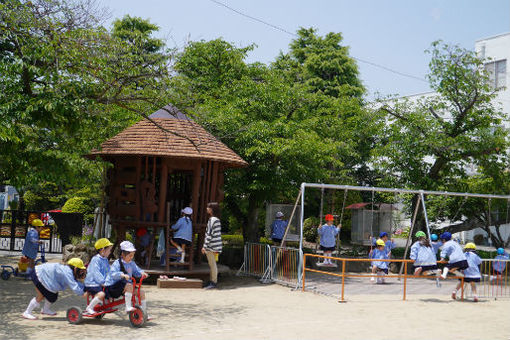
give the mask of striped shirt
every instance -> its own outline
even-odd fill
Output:
[[[205,235],[205,239],[203,247],[206,250],[214,252],[222,252],[221,227],[221,223],[218,218],[213,216],[208,221]]]

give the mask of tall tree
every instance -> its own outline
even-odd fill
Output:
[[[171,54],[161,49],[162,43],[150,36],[156,27],[138,18],[128,18],[124,21],[117,21],[113,34],[101,26],[102,13],[92,1],[48,0],[5,0],[0,3],[0,70],[2,76],[0,80],[0,182],[11,184],[18,187],[30,186],[43,181],[52,181],[56,183],[73,183],[98,174],[97,168],[82,159],[82,155],[111,135],[140,117],[139,113],[151,112],[166,97],[165,86],[159,86],[168,79]]]
[[[385,130],[382,136],[382,145],[374,150],[374,166],[379,167],[385,172],[385,184],[417,189],[436,190],[455,190],[461,181],[467,180],[474,168],[481,172],[490,164],[501,169],[505,166],[508,143],[508,134],[502,123],[503,113],[497,109],[493,102],[497,91],[492,88],[483,67],[483,61],[476,56],[474,52],[439,42],[434,42],[430,51],[431,57],[429,79],[431,87],[436,93],[414,101],[405,99],[385,100],[377,110],[386,120]]]
[[[346,178],[342,160],[353,154],[351,127],[359,123],[360,105],[358,98],[346,96],[335,97],[320,91],[311,91],[309,87],[294,82],[284,70],[259,64],[249,64],[244,61],[250,48],[239,48],[219,39],[213,41],[192,42],[179,57],[175,66],[178,76],[174,79],[181,105],[210,131],[249,162],[248,169],[232,171],[227,175],[225,186],[227,207],[241,223],[246,240],[256,240],[259,235],[258,215],[265,202],[287,200],[296,195],[299,183],[303,181],[320,181],[333,176],[330,165],[339,170],[334,176]]]

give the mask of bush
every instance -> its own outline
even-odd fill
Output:
[[[316,242],[318,236],[317,227],[319,223],[319,222],[318,218],[314,217],[309,217],[303,221],[303,235],[304,239],[308,242]]]
[[[225,235],[221,235],[222,240],[224,245],[231,246],[231,247],[238,246],[242,247],[244,244],[243,235],[236,234],[232,235],[224,234]]]
[[[84,197],[73,197],[68,199],[62,208],[62,212],[69,213],[79,213],[83,214],[84,218],[87,223],[92,223],[94,216],[94,203],[91,199]]]

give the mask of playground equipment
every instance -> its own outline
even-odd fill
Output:
[[[18,267],[14,268],[13,266],[7,265],[1,265],[1,270],[0,277],[4,280],[9,280],[10,276],[19,277],[23,278],[28,279],[30,273],[27,272],[27,267],[28,263],[24,259],[23,255],[18,264]],[[41,256],[35,261],[35,265],[41,264],[46,262],[45,253],[45,248],[44,244],[41,244]]]
[[[125,304],[125,298],[124,296],[118,299],[105,299],[105,304],[99,304],[94,307],[95,314],[83,314],[81,307],[73,306],[68,309],[66,315],[68,322],[72,324],[78,324],[82,322],[84,317],[89,318],[102,319],[106,314],[114,312],[118,310],[117,306]],[[140,294],[143,278],[142,276],[137,282],[133,276],[131,279],[133,283],[132,301],[133,311],[129,312],[129,319],[131,326],[137,328],[142,327],[147,320],[147,314],[145,314],[141,308],[141,299]],[[87,299],[87,305],[90,301],[90,297],[88,294]]]

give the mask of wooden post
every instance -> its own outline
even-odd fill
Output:
[[[213,201],[217,201],[218,192],[217,188],[218,178],[218,162],[212,162],[212,175],[211,188],[211,192],[210,196],[211,196],[210,200]]]
[[[167,193],[168,170],[168,167],[165,159],[163,159],[162,166],[161,165],[160,184],[159,196],[158,217],[158,221],[161,222],[165,222],[166,199]]]

